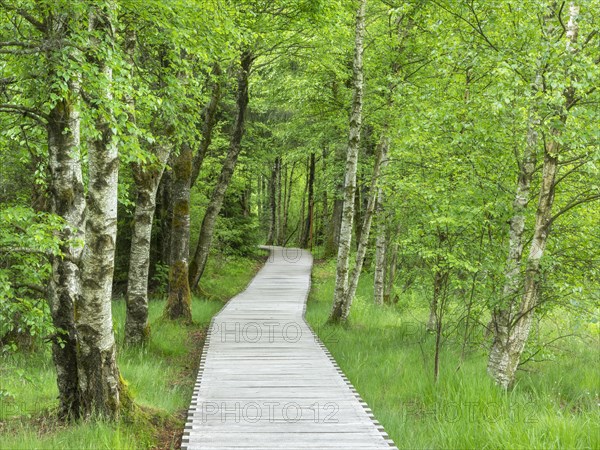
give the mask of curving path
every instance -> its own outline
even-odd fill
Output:
[[[361,449],[396,448],[325,348],[304,320],[305,305],[310,287],[312,256],[304,250],[269,247],[271,253],[268,261],[244,292],[234,297],[212,321],[203,354],[182,442],[182,449]]]

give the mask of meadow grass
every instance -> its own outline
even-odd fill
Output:
[[[151,338],[147,345],[137,348],[128,348],[121,345],[125,320],[125,304],[123,299],[113,301],[113,319],[118,348],[118,365],[138,408],[135,413],[115,423],[98,420],[66,425],[56,420],[57,394],[55,372],[48,346],[38,345],[37,351],[29,353],[17,353],[0,361],[0,392],[6,393],[0,400],[0,449],[110,449],[177,448],[196,377],[197,366],[206,329],[211,319],[222,307],[224,302],[245,288],[262,263],[256,256],[249,258],[216,256],[211,258],[202,283],[201,295],[194,297],[192,306],[193,324],[188,324],[163,318],[164,298],[151,300],[149,304],[149,317],[151,328]]]
[[[306,318],[399,448],[519,449],[562,448],[600,448],[600,365],[597,342],[592,338],[585,343],[575,339],[563,341],[564,351],[553,360],[541,363],[528,363],[519,374],[516,386],[509,392],[501,391],[486,374],[486,351],[484,347],[472,347],[461,363],[461,338],[447,339],[442,347],[440,377],[436,384],[433,379],[434,336],[425,331],[427,314],[426,301],[417,294],[403,295],[397,305],[378,307],[372,303],[372,274],[367,273],[362,276],[347,327],[325,325],[331,306],[335,277],[335,261],[326,261],[315,265]]]

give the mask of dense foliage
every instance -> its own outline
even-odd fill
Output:
[[[431,353],[434,380],[439,378],[446,340],[461,341],[461,359],[475,349],[486,348],[489,374],[505,390],[515,385],[517,368],[556,356],[550,344],[572,335],[596,344],[600,331],[597,313],[600,306],[599,223],[600,213],[600,100],[599,1],[362,0],[358,1],[224,0],[105,0],[0,0],[0,350],[3,355],[51,344],[58,375],[62,417],[88,416],[97,410],[117,418],[120,404],[132,404],[117,366],[114,344],[108,354],[109,368],[89,367],[87,357],[115,339],[110,314],[111,297],[126,296],[125,341],[128,345],[144,344],[149,338],[148,296],[166,296],[165,317],[192,321],[191,292],[203,290],[204,269],[211,254],[245,256],[261,243],[309,248],[322,258],[338,258],[336,294],[329,322],[346,322],[360,273],[374,276],[373,302],[403,311],[410,306],[427,312],[422,325],[436,337]],[[83,381],[97,376],[108,386],[97,398]],[[357,149],[358,164],[352,168],[352,149]]]

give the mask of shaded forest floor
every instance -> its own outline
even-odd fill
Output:
[[[335,280],[335,261],[320,261],[313,267],[313,285],[307,309],[307,319],[399,448],[504,448],[519,449],[542,448],[600,448],[600,357],[598,350],[598,337],[589,333],[582,338],[564,339],[546,347],[541,354],[542,362],[530,362],[520,371],[516,387],[506,394],[500,391],[486,375],[486,336],[475,336],[469,340],[467,353],[461,363],[462,331],[450,313],[441,356],[440,378],[436,384],[433,380],[433,362],[435,336],[426,332],[427,300],[426,295],[410,294],[401,295],[397,305],[378,307],[372,304],[373,274],[363,274],[352,309],[349,326],[343,327],[323,326],[330,310]],[[554,327],[566,317],[551,319],[552,324],[542,322],[541,326]]]
[[[190,325],[166,320],[161,317],[166,300],[159,299],[151,300],[149,306],[151,341],[142,348],[119,348],[118,357],[120,369],[139,408],[115,424],[101,421],[66,425],[56,419],[57,393],[54,369],[49,349],[39,344],[31,351],[18,353],[2,360],[0,367],[0,392],[4,393],[0,398],[0,449],[48,448],[53,449],[71,448],[84,449],[136,449],[141,448],[174,449],[179,447],[187,410],[195,382],[197,369],[208,324],[215,313],[219,311],[227,300],[245,288],[264,261],[263,257],[242,258],[236,257],[225,258],[215,256],[210,262],[203,280],[201,295],[194,298],[192,307],[194,323]],[[113,316],[117,341],[122,342],[125,319],[125,302],[121,299],[113,302]]]

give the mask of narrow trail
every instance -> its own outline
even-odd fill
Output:
[[[234,297],[212,321],[203,354],[182,442],[182,449],[359,449],[396,448],[383,429],[341,371],[329,353],[304,320],[304,312],[310,286],[312,255],[304,250],[270,247],[271,253],[268,261],[245,291]]]

